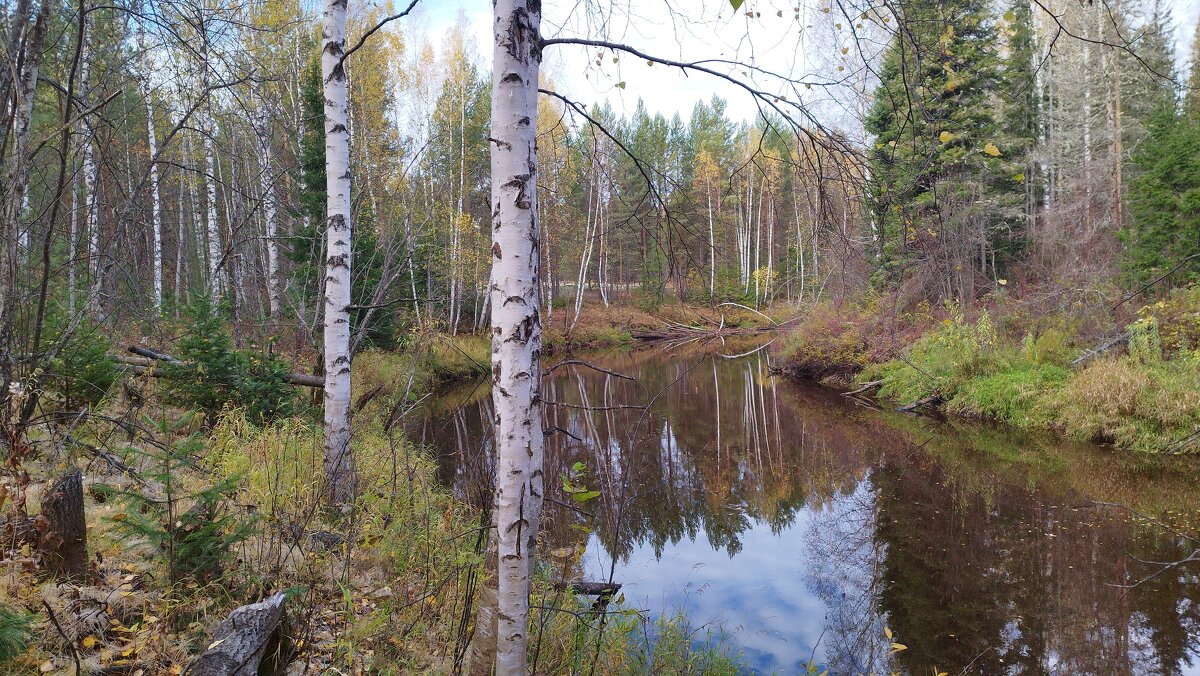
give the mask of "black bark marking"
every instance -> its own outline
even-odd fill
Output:
[[[523,83],[523,79],[518,73],[510,72],[502,77],[501,82],[504,83],[515,83],[519,84]]]
[[[508,297],[504,300],[503,305],[515,302],[517,303],[526,304],[524,297],[520,296],[513,295]]]
[[[492,253],[495,258],[499,260],[503,259],[502,249],[499,242],[494,242],[492,248]]]
[[[531,121],[529,116],[523,116],[517,121],[518,126],[526,127],[530,125]]]

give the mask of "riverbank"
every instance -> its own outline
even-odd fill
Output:
[[[935,409],[951,414],[990,419],[1025,428],[1051,430],[1076,439],[1112,444],[1118,449],[1157,454],[1195,453],[1200,447],[1200,333],[1200,286],[1179,290],[1124,317],[1099,317],[1082,313],[1033,313],[1029,305],[999,297],[967,316],[953,307],[896,315],[871,302],[837,309],[827,306],[814,307],[778,347],[778,365],[785,373],[841,387],[857,396],[876,396],[906,410]]]
[[[490,370],[488,337],[422,334],[397,352],[365,351],[355,360],[354,449],[360,493],[348,520],[323,508],[321,489],[323,437],[319,411],[306,389],[275,386],[271,369],[287,372],[305,360],[275,364],[228,392],[202,378],[189,385],[189,395],[224,393],[229,401],[202,416],[189,411],[169,379],[148,369],[126,372],[80,411],[48,395],[45,420],[31,432],[26,451],[9,458],[10,470],[0,484],[0,533],[6,534],[0,556],[0,670],[60,674],[100,672],[178,674],[213,641],[213,628],[235,608],[285,591],[289,639],[272,648],[291,673],[452,673],[492,659],[472,648],[480,590],[485,583],[486,518],[467,496],[458,495],[439,478],[437,459],[422,444],[405,435],[403,420],[432,391],[456,381],[484,376]],[[614,601],[607,622],[598,624],[590,600],[559,590],[542,570],[533,590],[538,627],[539,672],[568,673],[594,664],[599,673],[736,673],[737,663],[720,644],[693,643],[692,630],[681,617],[641,617]],[[41,513],[50,478],[81,469],[89,571],[73,580],[48,578],[35,547],[15,534],[27,515]],[[188,360],[200,355],[209,375],[212,367],[251,359],[235,349],[219,322],[192,326],[179,343],[162,347]],[[246,396],[281,397],[265,408]],[[201,345],[184,346],[190,334],[202,337]],[[100,340],[99,357],[113,348]]]

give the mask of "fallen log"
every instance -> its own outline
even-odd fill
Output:
[[[179,365],[184,363],[168,354],[137,346],[129,346],[127,350],[140,356],[134,357],[118,354],[109,355],[114,362],[125,366],[134,373],[148,373],[153,377],[161,377],[161,373],[155,368],[160,361],[168,364]],[[315,375],[298,373],[283,374],[283,380],[289,384],[320,389],[324,387],[324,377]]]
[[[860,387],[851,391],[843,393],[843,395],[848,396],[858,395],[871,389],[880,387],[884,384],[884,380],[876,380],[865,383]]]
[[[911,412],[919,408],[936,405],[943,402],[943,400],[940,394],[935,393],[935,394],[912,403],[903,405],[897,408],[897,412]]]
[[[1073,368],[1107,352],[1112,349],[1127,342],[1129,336],[1128,332],[1122,332],[1094,348],[1087,350],[1082,354],[1069,364]]]
[[[213,639],[206,650],[190,664],[185,673],[190,676],[254,676],[260,673],[260,664],[271,648],[278,648],[282,634],[281,630],[285,597],[284,593],[278,593],[263,601],[242,606],[234,610],[217,627],[213,633]]]

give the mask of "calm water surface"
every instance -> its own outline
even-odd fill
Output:
[[[650,349],[595,358],[594,363],[637,379],[626,380],[578,366],[562,367],[544,380],[549,435],[546,448],[548,498],[570,504],[558,479],[578,461],[587,469],[579,481],[603,494],[585,505],[586,515],[548,501],[542,553],[568,579],[621,581],[627,604],[656,614],[681,612],[700,633],[718,635],[757,673],[793,673],[811,658],[834,674],[871,673],[929,674],[934,667],[952,674],[1200,674],[1200,566],[1167,568],[1151,563],[1179,560],[1197,548],[1200,471],[1194,462],[1157,462],[991,426],[894,414],[768,373],[768,352],[731,344]],[[486,494],[491,467],[490,397],[485,384],[454,389],[429,406],[414,432],[438,450],[443,480],[470,501]],[[908,649],[893,654],[884,627]]]

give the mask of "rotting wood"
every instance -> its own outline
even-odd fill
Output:
[[[843,393],[844,396],[849,396],[858,395],[872,389],[880,387],[884,384],[884,380],[874,380],[863,384],[859,388]]]
[[[42,500],[42,513],[47,521],[47,528],[39,545],[42,555],[42,567],[49,575],[82,581],[86,578],[88,569],[82,473],[77,467],[60,476],[47,490]]]
[[[232,611],[214,630],[212,640],[205,652],[195,659],[184,673],[188,676],[254,676],[260,673],[260,663],[272,648],[278,648],[281,637],[285,595],[280,592],[263,601],[242,606]]]
[[[923,407],[932,406],[942,403],[943,399],[939,393],[934,394],[920,400],[907,404],[901,406],[896,409],[897,412],[911,412]]]
[[[1096,347],[1086,351],[1070,363],[1071,368],[1076,367],[1121,345],[1126,343],[1129,337],[1128,331],[1123,331],[1116,336],[1109,339]]]

